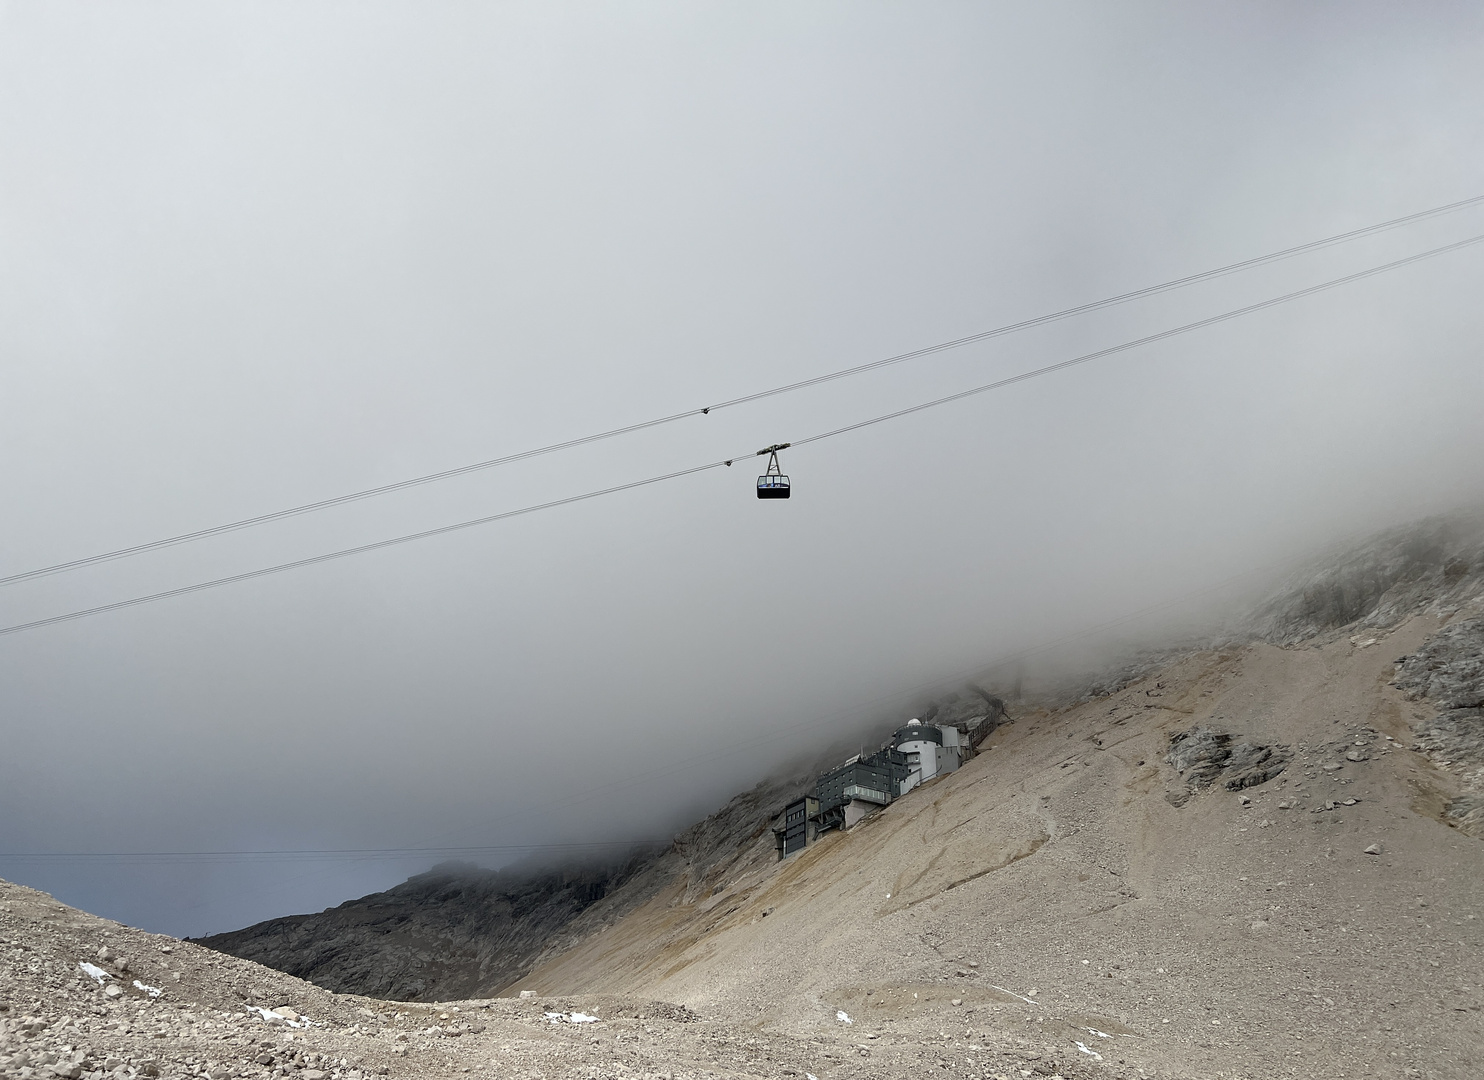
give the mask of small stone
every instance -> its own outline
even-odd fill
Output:
[[[229,1080],[232,1074],[231,1070],[225,1066],[216,1066],[209,1071],[208,1076],[211,1080]]]
[[[1243,807],[1251,805],[1252,801],[1250,797],[1244,794],[1245,795],[1239,795],[1239,801]]]
[[[1336,771],[1344,767],[1339,763],[1327,763],[1322,766],[1323,771],[1330,772]]]
[[[1291,808],[1291,804],[1287,801],[1282,801],[1277,804],[1277,808],[1281,810],[1286,810]]]
[[[105,944],[97,950],[97,959],[103,963],[107,963],[113,960],[115,955],[109,946]]]
[[[257,1064],[267,1066],[272,1065],[275,1059],[271,1053],[265,1052],[260,1054],[254,1059]]]
[[[519,995],[521,999],[535,998],[537,996],[537,992],[533,990],[522,990]]]
[[[1362,762],[1368,760],[1368,755],[1358,750],[1353,750],[1346,753],[1346,760],[1353,762]]]
[[[1343,801],[1343,805],[1352,806],[1357,804],[1358,800],[1354,798],[1348,798]]]
[[[969,968],[977,968],[980,964],[976,961],[971,960],[966,962]]]
[[[110,998],[119,998],[123,993],[122,989],[115,983],[111,983],[104,988],[104,995]]]
[[[955,998],[951,1000],[951,1005],[956,1006],[960,1006],[964,1003],[962,998]]]
[[[291,1022],[299,1020],[300,1016],[295,1010],[287,1006],[283,1006],[270,1010],[276,1015]]]
[[[325,1080],[327,1074],[324,1071],[316,1069],[309,1069],[303,1071],[299,1074],[300,1080]]]
[[[1251,930],[1255,932],[1260,932],[1268,930],[1270,927],[1270,923],[1265,920],[1257,920],[1251,924]]]
[[[1382,845],[1375,843],[1377,844],[1372,844],[1364,849],[1364,853],[1370,855],[1379,855],[1383,853]]]

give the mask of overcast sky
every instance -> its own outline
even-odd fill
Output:
[[[722,401],[1484,193],[1484,9],[1476,4],[703,4],[0,3],[0,577]],[[1336,538],[1484,497],[1483,245],[1091,364],[784,453],[796,495],[787,503],[755,499],[756,461],[289,573],[0,638],[0,874],[97,913],[168,933],[199,934],[338,903],[424,870],[435,857],[15,858],[15,853],[217,852],[564,844],[662,838],[764,776],[909,710],[925,693],[1001,657],[1182,596],[1213,610],[1236,599],[1209,587]],[[223,537],[0,588],[0,625],[25,622],[751,453],[1484,232],[1484,206],[1198,287],[626,437]]]

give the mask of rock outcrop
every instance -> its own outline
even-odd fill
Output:
[[[1293,755],[1290,747],[1281,744],[1265,745],[1246,740],[1235,742],[1235,736],[1206,726],[1197,726],[1172,736],[1166,761],[1175,767],[1187,784],[1185,791],[1166,798],[1175,805],[1181,805],[1195,792],[1221,782],[1226,789],[1236,791],[1261,785],[1282,773]]]
[[[1441,767],[1461,775],[1463,790],[1450,801],[1445,813],[1450,822],[1471,835],[1484,837],[1484,615],[1451,623],[1411,654],[1398,660],[1398,674],[1394,684],[1415,698],[1426,698],[1438,707],[1438,711],[1416,729],[1417,745]]]
[[[1484,589],[1484,512],[1443,516],[1386,532],[1344,554],[1327,557],[1292,577],[1275,598],[1259,608],[1249,625],[1251,636],[1277,644],[1296,644],[1342,627],[1385,629],[1412,615],[1430,611],[1441,615],[1456,611]]]
[[[504,984],[518,977],[558,931],[591,906],[610,895],[653,861],[653,854],[638,854],[611,865],[531,871],[492,871],[465,863],[444,863],[386,892],[364,896],[323,912],[275,919],[236,931],[199,939],[199,944],[291,974],[337,992],[411,1001],[471,996],[484,987]]]

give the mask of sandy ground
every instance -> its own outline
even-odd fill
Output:
[[[780,864],[767,837],[713,881],[679,883],[615,925],[539,968],[499,999],[415,1005],[336,995],[256,964],[82,914],[25,888],[0,882],[0,1077],[293,1077],[326,1080],[478,1074],[514,1078],[963,1077],[969,1080],[1040,1077],[1423,1077],[1446,1080],[1484,1077],[1480,944],[1484,845],[1438,820],[1459,780],[1411,749],[1410,725],[1432,711],[1389,687],[1394,661],[1438,628],[1421,616],[1388,633],[1286,649],[1262,645],[1194,656],[1116,694],[1062,712],[1018,715],[964,768]],[[1215,787],[1186,799],[1186,784],[1165,761],[1170,735],[1199,724],[1293,750],[1283,775],[1239,794]],[[302,1027],[257,1011],[284,1007],[314,1022]]]
[[[838,1010],[853,1017],[852,1032],[937,1052],[956,1075],[976,1075],[969,1046],[1031,1041],[1066,1069],[1083,1063],[1102,1076],[1470,1078],[1484,1077],[1484,921],[1484,845],[1438,819],[1458,780],[1411,749],[1410,725],[1432,712],[1389,686],[1396,660],[1438,629],[1437,620],[1418,616],[1390,632],[1290,648],[1261,645],[1193,657],[1120,692],[1054,715],[1026,715],[996,733],[967,767],[901,800],[847,834],[835,834],[782,864],[756,864],[697,904],[664,894],[592,941],[540,967],[512,989],[643,994],[745,1022],[763,1032],[804,1036],[838,1029]],[[1295,756],[1282,776],[1239,794],[1215,786],[1176,807],[1185,784],[1165,760],[1170,735],[1201,723],[1257,741],[1290,745]]]

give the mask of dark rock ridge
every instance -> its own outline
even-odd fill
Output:
[[[197,939],[199,944],[291,974],[336,992],[408,1001],[439,1001],[491,995],[518,979],[542,960],[587,939],[678,880],[688,900],[711,892],[741,859],[774,850],[769,828],[778,808],[812,786],[813,773],[782,781],[767,781],[735,797],[725,807],[679,834],[666,850],[637,853],[619,863],[581,867],[491,870],[464,863],[445,863],[398,886],[321,912],[269,920],[243,929]]]
[[[597,902],[610,895],[652,861],[654,856],[636,855],[614,865],[529,871],[492,871],[465,863],[444,863],[386,892],[369,895],[323,912],[275,919],[236,931],[199,939],[199,944],[303,978],[331,990],[399,1000],[435,1000],[473,996],[481,989],[517,979],[556,931]]]

